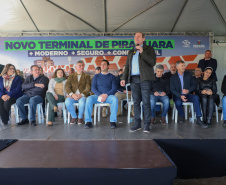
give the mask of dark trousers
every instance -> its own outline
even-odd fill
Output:
[[[11,108],[11,105],[15,103],[16,101],[16,99],[12,98],[8,99],[10,100],[4,101],[1,97],[0,100],[0,113],[1,119],[3,123],[8,123],[9,119],[9,112]]]
[[[196,113],[196,117],[201,117],[202,115],[200,105],[200,101],[198,95],[197,95],[187,94],[189,95],[185,95],[187,99],[187,102],[193,102],[194,110]],[[178,97],[174,96],[173,95],[173,99],[175,103],[176,107],[178,111],[179,116],[183,116],[185,115],[184,112],[182,103],[183,103],[182,99]]]
[[[200,95],[201,104],[202,106],[203,118],[206,119],[208,117],[212,117],[213,115],[214,105],[214,101],[215,97],[212,95]]]
[[[142,81],[140,80],[140,76],[132,76],[131,79],[131,86],[132,96],[134,103],[134,110],[135,118],[134,120],[135,124],[141,124],[141,119],[140,117],[141,113],[141,109],[140,105],[141,101],[143,101],[144,119],[144,124],[149,125],[150,123],[151,116],[150,99],[150,81]]]
[[[55,99],[52,93],[48,92],[46,94],[46,98],[49,103],[48,117],[48,121],[54,122],[55,121],[54,110],[53,111],[55,105],[56,107],[57,105],[57,103],[64,102],[65,100],[64,96],[60,95],[58,95],[58,100]]]

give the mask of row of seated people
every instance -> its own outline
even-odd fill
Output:
[[[118,84],[114,75],[108,73],[109,63],[106,59],[101,62],[101,70],[102,72],[94,76],[92,83],[89,75],[84,72],[84,61],[78,61],[76,65],[76,73],[70,75],[68,79],[62,69],[57,69],[49,83],[48,78],[43,75],[40,75],[39,67],[35,65],[31,66],[31,71],[32,75],[28,76],[23,83],[20,77],[15,74],[15,67],[11,64],[6,65],[0,78],[0,94],[1,98],[0,103],[0,114],[3,123],[7,124],[9,119],[9,111],[12,104],[16,103],[22,120],[18,125],[28,124],[29,122],[24,105],[25,104],[29,103],[31,111],[30,118],[31,125],[36,125],[35,115],[37,104],[44,102],[45,94],[50,106],[49,110],[48,125],[53,125],[54,119],[54,112],[58,111],[57,102],[65,102],[65,104],[72,117],[71,124],[75,123],[82,124],[84,112],[85,112],[85,128],[92,128],[92,120],[91,116],[93,107],[93,104],[100,102],[110,103],[111,107],[110,124],[111,128],[116,128],[118,105],[120,103],[119,98],[115,95],[123,93],[117,92]],[[210,77],[212,72],[212,68],[206,68],[202,79],[200,79],[198,84],[193,76],[189,72],[185,71],[185,63],[181,61],[176,62],[177,73],[176,73],[170,77],[170,81],[162,76],[164,69],[162,65],[156,65],[156,79],[151,82],[151,110],[152,114],[151,123],[153,123],[155,116],[155,103],[158,101],[162,101],[163,105],[162,118],[162,123],[165,124],[165,119],[169,106],[169,99],[168,95],[172,93],[175,104],[179,114],[179,122],[184,122],[184,115],[182,103],[188,101],[193,102],[197,118],[198,121],[202,115],[201,112],[199,100],[201,97],[201,101],[204,123],[196,121],[203,128],[208,128],[205,123],[209,124],[213,113],[213,95],[217,92],[215,80]],[[78,117],[74,108],[73,103],[79,103]],[[94,94],[90,96],[91,89]],[[182,78],[184,83],[180,82]],[[197,94],[190,94],[194,92]]]

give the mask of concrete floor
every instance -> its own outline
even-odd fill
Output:
[[[46,127],[45,124],[38,124],[36,127],[29,125],[16,126],[14,115],[12,112],[12,117],[10,122],[7,126],[0,123],[0,139],[22,139],[59,140],[78,140],[107,139],[113,140],[122,139],[183,139],[226,139],[226,128],[222,126],[222,120],[217,123],[213,118],[211,127],[207,129],[203,129],[198,126],[187,121],[183,124],[175,124],[170,115],[169,122],[168,126],[162,126],[160,123],[158,117],[155,124],[151,126],[151,133],[145,133],[141,130],[133,133],[129,132],[129,128],[133,125],[131,124],[127,124],[126,120],[126,115],[118,117],[117,129],[110,129],[109,120],[109,116],[106,118],[101,118],[101,121],[95,126],[91,129],[85,129],[83,125],[69,125],[63,123],[63,119],[60,115],[56,119],[55,125],[51,127]]]

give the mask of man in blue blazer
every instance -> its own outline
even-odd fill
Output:
[[[205,58],[200,60],[198,64],[198,68],[201,68],[203,73],[206,67],[211,67],[213,70],[211,77],[215,79],[217,81],[216,71],[217,67],[217,60],[212,58],[211,59],[212,54],[210,50],[206,50],[205,54]]]
[[[184,116],[184,112],[182,103],[185,102],[193,102],[195,113],[196,111],[197,122],[195,123],[199,125],[203,128],[208,128],[208,126],[202,122],[200,118],[201,118],[202,114],[201,112],[200,105],[199,96],[190,94],[195,90],[196,86],[196,82],[194,78],[190,72],[185,71],[185,62],[183,61],[177,61],[176,64],[177,72],[173,75],[171,76],[170,81],[170,89],[173,95],[173,99],[177,108],[179,116],[179,123],[183,123],[185,119]]]

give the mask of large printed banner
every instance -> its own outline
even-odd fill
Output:
[[[85,71],[93,71],[98,66],[100,66],[101,59],[107,59],[110,63],[110,70],[116,70],[121,68],[125,65],[128,52],[134,47],[134,38],[131,36],[105,36],[101,37],[93,36],[78,36],[44,37],[39,37],[4,37],[0,38],[0,58],[1,64],[13,63],[17,68],[24,71],[24,73],[29,73],[30,71],[29,67],[34,64],[41,65],[46,73],[51,73],[58,68],[63,68],[67,72],[70,67],[74,67],[76,62],[82,59],[85,63]],[[174,63],[179,60],[182,60],[186,62],[187,69],[195,69],[199,60],[204,57],[204,53],[209,47],[209,36],[146,36],[145,44],[154,47],[157,58],[157,63],[162,63],[167,71],[171,63]]]

